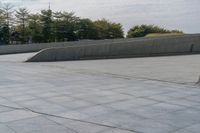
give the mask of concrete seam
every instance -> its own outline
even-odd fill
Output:
[[[22,108],[18,108],[10,106],[0,104],[0,106],[1,106],[17,110],[23,110],[32,112],[38,114],[47,116],[59,118],[64,119],[75,121],[78,121],[79,122],[91,124],[99,126],[106,127],[114,129],[118,129],[126,131],[129,131],[135,133],[143,133],[143,132],[132,130],[124,128],[116,127],[117,126],[112,126],[104,124],[92,122],[87,121],[83,120],[76,119],[72,118],[64,117],[51,114],[41,112],[37,111],[31,109],[26,107]]]

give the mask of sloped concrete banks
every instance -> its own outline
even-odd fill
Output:
[[[199,53],[200,51],[200,34],[195,34],[197,35],[190,35],[176,36],[166,37],[150,38],[130,39],[122,41],[116,41],[98,44],[92,44],[76,46],[62,47],[54,48],[50,48],[43,50],[28,60],[26,61],[30,62],[51,61],[65,61],[70,60],[91,59],[116,58],[127,57],[151,56],[162,55],[171,55],[188,54]]]
[[[18,53],[33,52],[37,52],[43,49],[50,48],[58,47],[75,46],[85,45],[98,44],[103,44],[118,43],[131,42],[136,41],[153,40],[151,39],[155,40],[157,38],[151,38],[147,37],[145,38],[139,38],[121,39],[116,39],[98,40],[84,40],[72,42],[66,42],[48,43],[33,44],[15,45],[6,45],[0,46],[0,54],[13,54]],[[159,37],[159,39],[163,39],[172,38],[172,36],[168,36],[164,37]],[[200,36],[200,34],[194,34],[192,35],[182,35],[185,36]]]
[[[61,47],[74,46],[87,45],[96,44],[100,44],[117,43],[115,42],[119,43],[135,41],[144,40],[149,40],[153,38],[146,38],[138,38],[120,39],[115,39],[97,40],[85,40],[69,42],[65,42],[47,43],[40,43],[32,44],[14,45],[4,45],[0,46],[0,55],[5,54],[25,53],[30,52],[37,52],[43,49],[50,48]]]

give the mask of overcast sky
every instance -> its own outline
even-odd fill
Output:
[[[200,0],[0,0],[2,3],[9,2],[13,4],[17,7],[21,7],[23,6],[28,8],[32,12],[36,12],[42,9],[48,9],[48,4],[50,1],[52,10],[57,11],[64,10],[69,12],[72,11],[78,16],[90,18],[94,20],[104,18],[108,19],[112,21],[121,23],[126,31],[131,27],[138,24],[153,24],[161,26],[166,28],[173,29],[178,29],[188,33],[200,33]]]

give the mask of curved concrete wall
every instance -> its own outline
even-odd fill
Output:
[[[128,42],[134,40],[138,40],[151,39],[149,38],[133,38],[129,39],[115,39],[99,40],[84,40],[72,42],[65,42],[49,43],[43,43],[31,44],[15,45],[4,45],[0,46],[0,54],[11,54],[18,53],[33,52],[37,52],[43,49],[47,48],[62,47],[73,46],[82,45],[99,44],[104,44],[120,42]]]
[[[177,36],[153,38],[128,39],[125,41],[116,41],[98,44],[92,44],[86,45],[74,46],[55,48],[50,48],[43,50],[28,60],[29,61],[33,62],[44,61],[61,61],[72,60],[87,59],[108,58],[130,57],[139,56],[165,55],[187,54],[197,53],[200,52],[200,35],[185,35],[181,36]]]
[[[6,45],[0,46],[0,54],[9,54],[18,53],[33,52],[37,52],[43,49],[47,48],[62,47],[82,45],[100,44],[120,43],[128,42],[149,40],[155,40],[155,38],[151,38],[145,37],[147,38],[140,38],[122,39],[116,39],[98,40],[86,40],[73,42],[69,42],[53,43],[49,43],[33,44],[15,45]],[[159,37],[159,39],[161,39],[172,38],[169,36],[165,37]],[[193,35],[182,35],[185,36],[199,36],[200,34],[195,34]]]

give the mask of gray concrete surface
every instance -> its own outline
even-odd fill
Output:
[[[141,39],[129,41],[119,42],[100,44],[82,45],[76,46],[51,48],[45,49],[41,51],[37,54],[29,59],[28,62],[52,61],[65,61],[72,60],[93,59],[115,58],[128,57],[154,56],[161,55],[174,55],[187,54],[200,53],[200,35],[181,35],[177,36],[162,37],[154,38],[145,38]]]
[[[199,133],[200,127],[200,87],[195,84],[197,78],[200,73],[200,55],[180,56],[145,58],[116,59],[112,60],[98,60],[62,62],[34,63],[23,63],[23,61],[31,55],[27,54],[15,54],[10,56],[4,55],[0,56],[0,133],[93,133]]]

